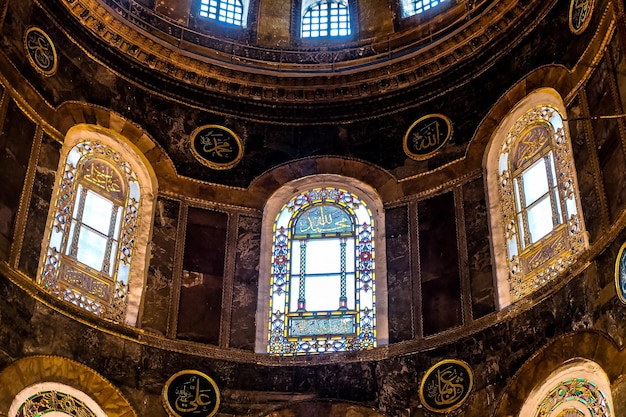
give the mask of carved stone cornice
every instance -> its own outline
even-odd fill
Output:
[[[219,43],[203,42],[207,35],[191,39],[184,35],[185,28],[168,22],[182,32],[179,38],[164,33],[144,22],[138,6],[131,2],[131,10],[113,9],[114,0],[58,0],[52,4],[37,0],[38,5],[60,18],[62,8],[98,42],[106,44],[108,50],[132,65],[117,65],[114,70],[132,80],[145,77],[133,77],[130,72],[139,67],[157,77],[162,77],[184,88],[258,104],[313,105],[317,103],[338,107],[353,106],[355,101],[369,100],[373,97],[384,97],[386,101],[379,103],[379,114],[391,113],[400,106],[406,108],[406,101],[399,98],[422,87],[431,98],[434,90],[428,81],[454,69],[454,82],[460,84],[476,76],[533,29],[555,2],[503,0],[484,5],[476,17],[455,26],[428,44],[421,36],[411,42],[395,40],[397,46],[393,50],[390,37],[369,39],[366,44],[349,44],[340,50],[275,50],[240,44],[227,39]],[[86,45],[85,51],[100,60],[98,48],[91,49]],[[374,51],[384,43],[388,45],[381,54]],[[187,102],[188,93],[181,93],[180,100]],[[409,38],[412,30],[405,30],[402,35]],[[333,119],[337,113],[333,111],[325,115]],[[445,13],[460,13],[454,7]],[[116,66],[111,58],[104,64]],[[224,50],[224,45],[230,45],[228,53]],[[72,39],[79,34],[67,33]],[[156,82],[147,88],[154,90]]]

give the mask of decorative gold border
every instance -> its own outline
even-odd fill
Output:
[[[167,413],[171,416],[178,417],[182,417],[174,411],[167,400],[167,392],[170,385],[178,376],[187,374],[200,376],[208,380],[213,387],[216,393],[216,403],[213,410],[206,417],[212,417],[218,412],[220,403],[220,397],[221,395],[218,387],[214,380],[207,375],[202,372],[195,370],[191,370],[189,369],[180,371],[171,376],[165,384],[162,393],[162,401],[165,409]]]
[[[622,293],[621,287],[619,281],[620,281],[619,272],[619,268],[620,260],[626,249],[626,242],[624,242],[620,248],[617,255],[615,263],[615,274],[614,272],[615,280],[615,284],[617,295],[620,301],[624,304],[626,304],[626,299]]]
[[[575,3],[579,0],[571,0],[570,3],[568,22],[569,28],[572,33],[578,35],[582,33],[588,26],[591,20],[592,14],[594,10],[595,0],[588,0],[590,4],[590,9],[588,13],[582,26],[578,29],[574,28],[572,20],[572,15],[574,8]]]
[[[424,116],[415,121],[408,129],[405,134],[403,138],[403,149],[406,155],[412,159],[418,161],[426,160],[430,158],[440,151],[443,147],[449,140],[452,136],[453,132],[452,123],[450,119],[446,116],[442,114],[438,113],[432,113]],[[426,154],[422,155],[418,155],[410,152],[407,145],[409,136],[415,126],[419,123],[429,118],[435,118],[435,117],[439,118],[445,121],[448,127],[448,135],[436,149]]]
[[[58,65],[58,58],[55,46],[50,37],[41,29],[35,26],[31,26],[25,31],[23,39],[25,53],[29,62],[34,69],[41,74],[47,77],[51,77],[56,73]],[[53,55],[53,67],[50,71],[46,71],[42,70],[40,66],[34,61],[29,52],[27,44],[27,36],[32,32],[38,32],[47,39],[51,47]]]
[[[204,125],[197,128],[190,134],[190,147],[194,156],[199,162],[208,167],[217,170],[226,170],[232,168],[239,163],[243,155],[243,143],[237,134],[231,130],[221,125],[210,124],[208,125]],[[233,137],[239,146],[239,150],[235,159],[231,162],[222,164],[213,162],[206,159],[197,152],[194,147],[194,142],[196,139],[199,132],[209,128],[216,128],[225,131]]]
[[[421,380],[419,392],[420,401],[425,408],[431,411],[439,413],[446,413],[455,410],[463,405],[471,393],[473,386],[473,372],[467,363],[461,360],[453,359],[448,359],[440,361],[427,370]],[[433,371],[442,365],[448,364],[449,363],[453,363],[461,366],[467,371],[470,379],[469,386],[465,395],[457,404],[445,409],[434,409],[429,406],[425,400],[423,394],[424,386],[427,379]]]

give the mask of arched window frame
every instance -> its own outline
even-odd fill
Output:
[[[198,6],[198,15],[203,18],[214,20],[223,23],[244,28],[247,28],[247,20],[249,11],[250,1],[248,0],[200,0]],[[239,10],[241,14],[240,18],[238,18]]]
[[[334,352],[335,350],[321,338],[314,345],[309,345],[308,349],[300,349],[293,340],[277,340],[276,336],[286,329],[280,322],[285,323],[286,317],[280,317],[278,325],[284,327],[276,327],[270,331],[270,323],[277,319],[271,297],[272,291],[274,245],[277,232],[275,227],[277,217],[285,205],[293,204],[296,198],[305,195],[310,190],[320,188],[345,190],[359,198],[371,212],[373,229],[371,230],[375,252],[370,254],[373,258],[371,274],[370,294],[375,295],[375,309],[371,313],[376,322],[375,344],[371,344],[364,331],[360,340],[352,344],[350,349],[356,350],[386,345],[388,341],[386,273],[384,233],[384,214],[381,201],[373,189],[360,181],[351,178],[330,174],[322,174],[293,181],[283,186],[272,195],[265,206],[263,217],[261,248],[259,292],[256,323],[257,329],[255,352],[260,353],[269,353],[284,356]]]
[[[448,0],[401,0],[402,17],[405,18],[422,14],[431,10],[437,8]]]
[[[318,39],[344,39],[353,35],[355,24],[354,8],[350,0],[302,0],[299,16],[299,37],[304,40],[308,40],[312,41]],[[331,10],[331,5],[336,4],[342,6],[336,10],[344,10],[347,14],[347,29],[346,33],[341,33],[341,17],[328,14],[328,21],[323,23],[328,23],[327,34],[321,35],[312,35],[312,32],[319,29],[314,29],[315,22],[309,20],[317,16],[307,16],[308,13],[313,13],[315,6],[326,4],[329,10]],[[338,34],[332,34],[331,30],[337,30]],[[336,22],[332,21],[333,17],[337,17]],[[336,23],[337,27],[333,29],[332,25]]]
[[[499,308],[503,308],[531,293],[544,285],[573,263],[588,246],[579,195],[570,137],[565,115],[565,107],[558,93],[554,89],[545,88],[533,92],[519,103],[506,117],[492,136],[483,162],[487,187],[495,275]],[[526,247],[515,250],[517,237],[521,236],[517,216],[513,171],[510,166],[509,155],[532,127],[542,126],[550,132],[549,145],[553,152],[556,183],[555,188],[558,192],[558,207],[562,208],[563,222],[542,238]]]
[[[578,412],[585,416],[590,415],[598,417],[614,417],[614,411],[609,379],[603,369],[595,362],[580,358],[574,358],[553,371],[546,379],[533,388],[521,409],[517,417],[558,417],[567,411],[572,412]]]
[[[152,168],[141,152],[124,138],[112,130],[90,125],[78,125],[68,130],[61,153],[57,178],[50,207],[39,267],[38,284],[51,293],[96,315],[117,322],[135,326],[137,319],[147,272],[148,252],[157,182]],[[84,197],[87,192],[99,195],[99,201],[119,206],[119,225],[109,228],[109,236],[101,235],[101,239],[107,240],[104,258],[113,261],[107,270],[106,261],[100,270],[78,260],[76,249],[79,233],[75,231],[82,226],[83,217],[80,211],[85,202]],[[98,165],[112,170],[108,173],[82,171],[86,167]],[[117,178],[118,182],[114,188],[123,190],[111,193],[111,178]]]

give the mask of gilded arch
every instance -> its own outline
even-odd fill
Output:
[[[137,417],[137,414],[128,401],[120,391],[100,374],[88,367],[72,360],[56,356],[42,356],[23,357],[0,371],[0,384],[3,388],[0,392],[0,414],[7,415],[17,395],[26,388],[42,382],[56,382],[76,389],[92,399],[105,414],[110,417]]]

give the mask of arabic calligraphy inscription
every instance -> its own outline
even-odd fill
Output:
[[[445,145],[452,134],[452,127],[451,122],[446,116],[439,114],[430,114],[419,119],[411,125],[404,137],[403,146],[406,155],[415,160],[424,160],[430,158],[436,153]]]
[[[459,407],[465,402],[471,391],[473,383],[473,376],[470,368],[465,362],[457,360],[444,360],[431,367],[426,373],[422,380],[420,391],[420,398],[424,406],[428,409],[435,412],[444,412],[451,411]]]
[[[180,417],[209,417],[215,415],[218,411],[220,399],[219,390],[214,381],[206,375],[198,371],[192,370],[187,370],[176,373],[168,380],[163,390],[163,399],[166,410],[171,416]]]
[[[194,155],[201,163],[213,169],[221,170],[233,168],[240,160],[243,154],[243,147],[241,141],[235,133],[226,127],[215,125],[207,125],[198,128],[191,134],[191,148]]]
[[[44,31],[36,27],[31,27],[25,32],[24,39],[24,45],[27,57],[32,66],[39,72],[46,76],[51,76],[57,71],[57,56],[55,48],[51,40]]]

